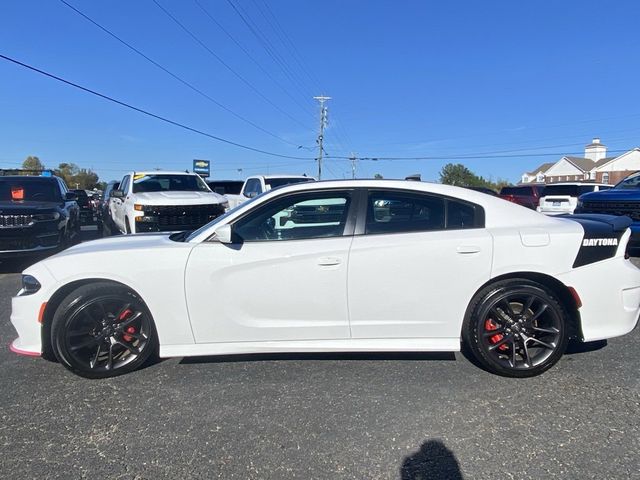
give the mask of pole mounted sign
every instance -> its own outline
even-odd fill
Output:
[[[193,172],[205,177],[209,177],[210,173],[210,160],[205,160],[193,159]]]

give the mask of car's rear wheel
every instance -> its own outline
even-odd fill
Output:
[[[511,279],[492,284],[478,293],[470,306],[470,316],[466,319],[463,334],[463,340],[481,365],[490,372],[509,377],[531,377],[542,373],[553,366],[560,359],[566,348],[568,340],[568,316],[565,309],[552,292],[541,284],[525,279]]]
[[[123,286],[107,282],[98,282],[79,287],[65,298],[57,309],[53,319],[51,333],[55,353],[59,361],[67,368],[78,375],[89,378],[106,378],[129,372],[138,368],[157,350],[157,337],[151,314],[142,300],[135,293]]]

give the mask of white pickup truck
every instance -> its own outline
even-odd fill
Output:
[[[227,198],[212,191],[200,176],[194,173],[161,171],[128,172],[120,182],[119,189],[112,191],[109,201],[109,213],[114,226],[122,233],[131,233],[188,230],[194,230],[223,214],[228,207]]]
[[[240,193],[241,194],[235,195],[226,194],[229,204],[229,208],[234,208],[247,200],[274,188],[289,184],[296,183],[315,181],[314,177],[309,177],[302,175],[259,175],[248,177],[245,181]]]

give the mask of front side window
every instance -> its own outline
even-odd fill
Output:
[[[365,229],[365,234],[402,233],[433,231],[451,229],[479,228],[484,224],[484,213],[481,207],[467,202],[428,194],[380,191],[370,193],[368,202]]]
[[[126,175],[123,179],[120,184],[121,186],[121,191],[125,194],[129,193],[128,192],[129,180],[130,179],[129,175]]]
[[[292,195],[272,201],[236,222],[233,227],[234,234],[242,240],[247,242],[262,241],[295,240],[343,236],[346,224],[351,197],[349,192],[326,192],[322,193]]]
[[[261,193],[261,188],[260,181],[256,179],[249,179],[247,182],[246,187],[245,185],[244,195],[248,197],[254,197]]]

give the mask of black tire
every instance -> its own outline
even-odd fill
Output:
[[[142,366],[157,349],[157,335],[152,317],[143,300],[125,286],[109,282],[95,282],[77,288],[64,299],[56,310],[52,323],[51,334],[53,350],[59,362],[75,374],[88,378],[107,378],[130,372]]]
[[[551,290],[541,284],[525,279],[509,279],[491,284],[479,292],[471,302],[463,327],[462,337],[465,345],[482,367],[488,371],[502,376],[522,378],[536,376],[546,371],[559,361],[565,350],[569,339],[569,318],[565,309]]]

